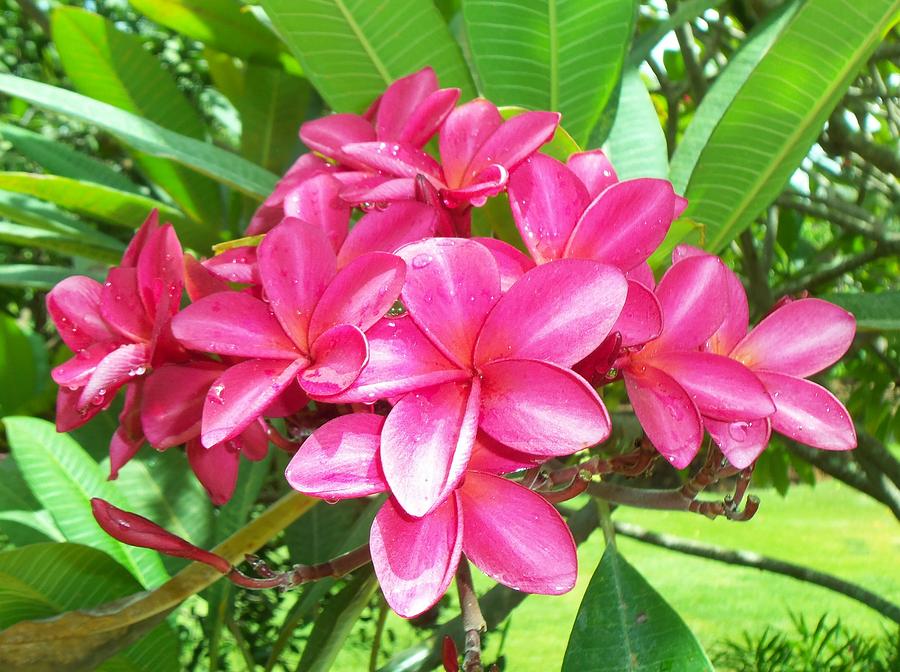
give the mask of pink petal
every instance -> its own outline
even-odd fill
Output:
[[[86,385],[91,375],[103,359],[118,347],[113,341],[103,341],[80,350],[72,358],[51,370],[51,377],[58,385],[73,388],[79,388]]]
[[[528,271],[535,267],[534,261],[518,249],[502,240],[491,238],[476,237],[472,239],[488,249],[493,256],[500,273],[501,292],[505,292],[520,278]]]
[[[285,334],[280,325],[264,302],[244,293],[229,291],[210,295],[188,306],[172,319],[172,329],[174,336],[187,348],[198,351],[245,358],[292,359],[298,356],[297,347]]]
[[[370,169],[398,177],[415,177],[419,174],[423,174],[439,180],[441,176],[441,166],[427,153],[410,145],[393,142],[382,142],[351,143],[341,148],[345,154],[353,158],[357,164],[363,165]]]
[[[512,214],[522,238],[533,258],[538,263],[561,258],[569,238],[580,216],[590,202],[588,191],[575,174],[559,161],[541,154],[536,154],[528,159],[511,174],[508,189]]]
[[[393,252],[405,244],[418,241],[433,236],[437,225],[438,213],[436,209],[425,204],[410,201],[393,203],[385,210],[375,210],[364,215],[351,231],[338,253],[338,266],[342,268],[362,254],[378,251]]]
[[[386,601],[396,613],[406,618],[412,618],[431,608],[445,593],[457,569],[462,547],[463,521],[455,495],[425,518],[414,518],[406,514],[394,499],[389,499],[375,517],[370,534],[370,544],[373,566]]]
[[[597,149],[573,154],[568,157],[566,165],[579,179],[586,188],[589,194],[590,200],[594,199],[607,188],[618,182],[618,178],[611,163],[602,150]]]
[[[457,108],[450,113],[440,131],[439,146],[445,184],[452,188],[462,186],[467,180],[467,172],[472,159],[481,146],[503,123],[502,117],[494,104],[484,99],[476,99]]]
[[[241,455],[252,461],[259,461],[265,458],[268,453],[269,443],[268,426],[263,418],[259,418],[256,422],[252,423],[237,437],[231,442],[238,447]],[[271,406],[270,406],[264,411],[267,415]]]
[[[285,217],[293,217],[318,226],[323,230],[336,252],[348,234],[351,210],[349,204],[340,198],[339,194],[344,187],[333,175],[325,173],[313,177],[303,182],[285,196],[283,207]]]
[[[389,413],[382,432],[381,449],[381,461],[386,479],[394,496],[402,508],[411,515],[423,517],[444,501],[463,476],[472,448],[477,427],[480,391],[475,378],[475,384],[449,383],[408,394],[401,398]]]
[[[305,407],[310,400],[300,386],[296,379],[277,397],[273,401],[270,405],[265,408],[264,413],[265,417],[270,418],[281,418],[293,415]]]
[[[538,266],[529,271],[507,291],[487,317],[476,347],[475,360],[479,365],[500,358],[538,359],[569,366],[584,358],[603,341],[618,317],[626,300],[627,282],[618,269],[588,260],[564,259]]]
[[[412,391],[444,383],[470,379],[471,373],[458,367],[437,350],[408,316],[381,319],[366,333],[369,346],[369,361],[352,386],[347,390],[327,400],[332,403],[363,402],[372,404],[379,399],[391,398]]]
[[[322,294],[336,273],[336,257],[333,249],[322,230],[314,225],[289,218],[269,232],[259,246],[258,255],[263,287],[276,317],[293,342],[304,352],[308,352],[310,344],[307,331],[311,315]]]
[[[81,389],[71,390],[65,387],[60,387],[57,394],[55,414],[56,428],[58,432],[67,432],[80,427],[109,406],[114,395],[110,396],[105,402],[97,405],[90,405],[85,408],[79,408],[78,401],[81,393]]]
[[[639,282],[628,280],[627,296],[622,311],[610,332],[619,332],[622,337],[622,346],[631,347],[649,342],[658,336],[662,329],[662,314],[658,299],[652,291]]]
[[[109,462],[110,474],[107,480],[116,480],[122,467],[124,467],[139,451],[143,444],[143,437],[138,441],[128,441],[119,428],[117,429],[110,440],[109,453]]]
[[[555,112],[529,111],[517,115],[505,121],[480,147],[469,164],[467,174],[470,178],[476,176],[491,165],[499,164],[511,173],[522,162],[538,150],[540,146],[552,139],[560,120],[561,115]]]
[[[122,410],[118,416],[119,425],[110,442],[110,471],[109,480],[116,480],[120,469],[133,458],[146,441],[141,424],[140,414],[144,395],[144,378],[126,387],[125,399]]]
[[[654,350],[695,350],[705,343],[720,326],[728,310],[728,287],[724,263],[717,257],[709,256],[686,259],[672,266],[663,277],[656,290],[663,316],[663,334],[649,346]]]
[[[459,89],[452,88],[434,91],[418,105],[406,121],[402,133],[398,136],[398,140],[420,148],[426,144],[437,131],[444,122],[453,109],[461,93]]]
[[[356,413],[336,418],[319,427],[303,444],[287,466],[285,476],[291,487],[306,495],[332,500],[367,496],[385,491],[388,487],[381,472],[378,456],[381,431],[385,418],[371,413]]]
[[[138,261],[140,254],[147,242],[149,236],[159,228],[159,214],[157,209],[153,209],[139,228],[135,233],[125,251],[119,267],[134,268],[138,265]]]
[[[855,335],[855,320],[852,314],[840,307],[820,299],[802,299],[785,304],[761,321],[734,349],[731,356],[754,369],[772,371],[802,378],[823,370],[839,359],[847,351]]]
[[[214,362],[197,362],[183,365],[170,364],[158,368],[145,380],[143,400],[141,408],[141,421],[148,441],[155,449],[164,449],[181,444],[191,438],[199,436],[204,403],[208,390],[225,369],[224,365]]]
[[[406,276],[406,267],[404,261],[395,255],[384,252],[371,252],[357,258],[340,271],[325,290],[316,306],[309,324],[309,338],[314,341],[325,331],[339,324],[351,325],[365,331],[389,311],[398,298]]]
[[[230,249],[207,260],[202,263],[204,267],[225,281],[246,284],[260,284],[257,256],[257,248],[252,246],[243,246]]]
[[[103,320],[124,338],[133,341],[144,341],[149,340],[153,326],[148,319],[139,295],[137,273],[134,268],[112,268],[109,272],[101,294],[100,312]]]
[[[470,365],[476,339],[488,312],[500,296],[500,278],[496,263],[488,250],[477,243],[464,239],[442,238],[425,240],[405,246],[396,253],[407,262],[407,277],[402,293],[402,300],[413,320],[442,352],[462,368]]]
[[[343,153],[341,149],[344,145],[375,140],[376,136],[375,131],[370,123],[358,115],[342,113],[334,114],[306,122],[300,128],[300,138],[309,148],[342,163],[356,167],[362,167],[350,157]]]
[[[191,301],[195,302],[204,297],[218,292],[230,290],[227,282],[207,269],[202,263],[189,254],[184,254],[185,288]]]
[[[831,392],[812,382],[791,376],[768,372],[756,372],[773,399],[777,410],[770,420],[774,430],[797,441],[820,449],[840,451],[854,449],[858,443],[852,419],[844,406]]]
[[[208,448],[203,447],[198,439],[187,442],[186,451],[189,465],[197,478],[206,490],[213,504],[217,506],[223,505],[230,500],[236,485],[239,466],[239,451],[231,441],[216,444]]]
[[[639,282],[652,290],[656,288],[656,281],[653,271],[648,263],[645,262],[638,265],[626,272],[626,279],[633,280]]]
[[[144,343],[122,345],[102,359],[91,374],[86,385],[82,389],[78,407],[85,408],[90,405],[105,405],[121,386],[128,382],[136,376],[142,375],[150,366],[148,346]]]
[[[352,183],[344,187],[341,192],[341,198],[349,203],[357,205],[368,205],[378,203],[388,203],[398,201],[411,201],[416,199],[416,179],[411,177],[395,178],[391,179],[378,175],[367,179]]]
[[[385,90],[379,103],[375,119],[375,126],[377,137],[384,140],[399,139],[412,112],[432,93],[438,90],[438,81],[433,69],[428,66],[416,72],[395,81]]]
[[[556,595],[566,593],[574,587],[577,577],[577,561],[575,544],[569,529],[557,511],[544,498],[513,482],[486,473],[470,472],[459,496],[464,521],[463,550],[467,557],[486,574],[500,583],[523,592]]]
[[[759,379],[746,367],[736,361],[724,356],[703,352],[671,352],[655,355],[653,365],[663,370],[678,382],[691,396],[701,413],[705,416],[724,421],[757,419],[766,417],[775,412],[775,406]]]
[[[304,359],[280,360],[251,359],[228,368],[213,384],[205,398],[202,421],[202,441],[204,446],[209,447],[237,436],[262,414],[265,408],[290,384],[297,373],[306,363]]]
[[[165,309],[172,316],[178,311],[183,288],[183,250],[172,225],[166,224],[148,235],[147,240],[138,257],[137,272],[138,285],[141,299],[148,315],[153,316],[161,309]]]
[[[570,454],[604,441],[610,434],[610,419],[605,407],[594,389],[581,377],[569,370],[550,363],[532,360],[501,360],[482,366],[482,391],[480,428],[502,444],[524,453],[550,456]]]
[[[687,467],[699,451],[703,436],[703,427],[698,409],[687,392],[671,377],[662,371],[645,365],[640,365],[636,371],[629,369],[625,371],[624,378],[629,399],[642,428],[656,449],[678,469]]]
[[[311,349],[311,362],[302,372],[299,377],[300,385],[306,393],[312,397],[319,397],[337,394],[347,389],[356,379],[368,360],[368,345],[364,334],[356,326],[341,324],[330,328],[317,338]]]
[[[729,422],[703,418],[704,424],[711,437],[734,468],[743,469],[754,463],[768,444],[771,434],[771,425],[768,419]]]
[[[481,207],[486,203],[487,199],[497,195],[505,189],[509,178],[509,173],[503,165],[492,164],[480,172],[465,186],[457,188],[440,190],[441,200],[445,207],[455,209],[467,205],[471,205],[475,207]]]
[[[91,345],[96,341],[116,338],[102,318],[100,307],[102,287],[96,280],[83,276],[70,276],[57,284],[47,295],[46,302],[48,313],[53,320],[62,339],[70,349],[76,352]]]
[[[656,249],[665,237],[671,224],[675,196],[669,181],[652,178],[641,178],[617,183],[607,189],[590,204],[575,227],[565,253],[569,257],[588,258],[610,264],[627,271],[647,259]]]
[[[704,348],[717,354],[729,355],[735,346],[747,333],[749,322],[749,308],[746,293],[741,282],[736,274],[725,266],[724,272],[726,279],[729,309],[726,313],[721,325],[705,345]],[[699,256],[714,256],[701,249],[687,245],[679,245],[672,251],[673,264],[687,258]]]
[[[502,444],[483,431],[478,431],[468,466],[468,471],[479,471],[494,474],[506,474],[535,466],[546,459],[544,456],[537,456],[516,451]]]

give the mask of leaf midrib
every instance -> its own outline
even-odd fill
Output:
[[[336,6],[344,17],[347,24],[358,40],[363,49],[372,62],[385,84],[388,85],[393,81],[386,67],[379,57],[361,29],[361,28],[347,8],[345,4],[344,0],[333,0]]]

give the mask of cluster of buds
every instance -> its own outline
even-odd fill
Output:
[[[329,501],[389,494],[371,528],[368,552],[389,606],[406,618],[420,614],[441,599],[464,555],[489,576],[514,589],[545,594],[565,593],[576,579],[575,543],[551,498],[514,474],[601,444],[611,435],[611,420],[600,393],[621,380],[648,442],[675,468],[685,468],[695,459],[706,431],[734,468],[745,469],[759,457],[774,431],[827,451],[852,449],[857,439],[847,410],[829,391],[806,379],[841,358],[855,334],[854,318],[840,307],[812,298],[784,302],[750,331],[747,298],[739,280],[718,257],[681,245],[658,283],[647,262],[687,204],[665,179],[620,180],[601,150],[575,153],[564,163],[538,152],[560,124],[557,113],[527,111],[505,120],[496,106],[480,99],[457,106],[458,90],[441,88],[427,68],[392,84],[364,115],[336,114],[303,124],[299,135],[312,150],[293,165],[252,219],[248,232],[259,244],[236,247],[203,262],[183,253],[173,230],[150,217],[104,285],[80,276],[64,280],[47,296],[50,313],[75,356],[53,372],[59,385],[58,428],[74,428],[108,406],[119,388],[128,390],[111,452],[113,475],[145,442],[159,450],[185,444],[189,464],[217,504],[229,500],[241,457],[261,459],[272,441],[295,452],[285,473],[291,488]],[[471,211],[505,191],[523,246],[471,235]],[[313,432],[298,448],[269,425],[271,418],[311,418]],[[131,543],[152,546],[153,533],[133,534],[97,502],[109,533]],[[179,547],[170,539],[156,546],[163,552]],[[422,149],[437,134],[437,152]]]

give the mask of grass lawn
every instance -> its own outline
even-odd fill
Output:
[[[744,524],[722,520],[710,521],[694,514],[621,509],[614,516],[649,529],[732,548],[749,550],[828,572],[866,587],[895,602],[900,602],[900,525],[883,506],[837,482],[829,481],[812,487],[795,485],[783,499],[775,491],[755,491],[763,501],[756,518]],[[799,612],[814,623],[825,612],[858,630],[874,634],[890,622],[863,605],[828,590],[778,575],[689,556],[619,537],[619,550],[681,615],[707,649],[724,638],[735,637],[745,630],[760,632],[766,627],[790,627],[789,611]],[[513,613],[504,648],[509,670],[520,672],[559,670],[570,630],[585,588],[603,552],[603,536],[597,531],[579,550],[580,571],[577,586],[570,594],[560,597],[531,596]],[[495,648],[500,638],[492,638]]]

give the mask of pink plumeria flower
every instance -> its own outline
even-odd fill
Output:
[[[674,193],[671,183],[663,179],[645,178],[619,181],[611,164],[601,150],[572,154],[566,165],[552,158],[537,153],[520,165],[511,175],[508,189],[512,214],[524,242],[534,262],[538,264],[562,258],[591,259],[615,266],[624,272],[630,281],[626,306],[612,332],[620,334],[622,346],[629,347],[645,343],[659,335],[662,325],[659,305],[652,291],[654,280],[646,261],[664,239],[672,223],[685,208],[687,201]]]
[[[423,517],[411,517],[393,496],[377,513],[370,532],[370,547],[374,568],[388,604],[402,617],[415,617],[433,606],[445,593],[457,569],[462,553],[492,579],[515,589],[531,593],[562,594],[572,589],[577,577],[577,556],[572,534],[556,510],[543,497],[498,475],[509,470],[509,461],[479,446],[458,484],[441,504]],[[285,470],[289,485],[306,494],[333,500],[365,496],[389,490],[378,454],[388,419],[372,414],[353,414],[337,418],[322,426],[306,441]]]
[[[343,146],[343,152],[382,176],[377,180],[354,185],[343,191],[342,196],[351,202],[423,199],[430,203],[448,208],[467,222],[467,213],[470,206],[478,207],[505,189],[510,172],[552,138],[560,119],[560,114],[548,112],[526,112],[504,121],[497,107],[488,101],[479,99],[462,105],[450,114],[441,129],[439,139],[441,164],[419,148],[399,142],[361,142]],[[467,234],[467,223],[456,223],[457,232]],[[436,199],[429,198],[427,193],[435,193]]]
[[[234,438],[256,420],[297,379],[306,393],[317,398],[341,392],[351,385],[369,360],[368,344],[364,333],[393,306],[403,282],[406,267],[401,259],[387,253],[375,252],[360,256],[337,273],[336,255],[330,242],[319,227],[294,219],[287,219],[267,234],[258,249],[259,275],[268,303],[244,292],[221,292],[207,296],[189,306],[172,321],[173,333],[188,349],[246,360],[229,367],[210,388],[203,410],[201,442],[207,448]]]
[[[120,266],[111,269],[104,284],[83,276],[72,276],[59,283],[47,296],[48,311],[66,345],[77,354],[51,372],[60,388],[57,401],[57,430],[63,432],[80,426],[109,405],[121,386],[137,381],[154,366],[184,354],[169,335],[169,320],[178,311],[183,287],[182,252],[180,244],[171,225],[160,226],[155,210],[143,224],[126,250]],[[143,442],[138,428],[130,419],[139,404],[140,388],[130,389],[123,415],[123,425],[112,442],[112,476],[133,455]]]
[[[659,336],[640,349],[626,349],[615,364],[622,372],[630,401],[644,431],[657,450],[679,469],[687,466],[699,451],[703,435],[703,416],[727,423],[751,421],[773,415],[775,406],[759,379],[744,365],[733,359],[700,350],[719,328],[728,314],[729,308],[726,268],[718,257],[698,256],[675,263],[664,276],[655,291],[662,309],[663,329]]]
[[[625,299],[626,281],[617,269],[587,260],[564,260],[538,267],[521,277],[501,298],[501,277],[491,252],[478,243],[464,239],[436,238],[405,246],[396,253],[406,261],[408,272],[400,298],[409,315],[381,320],[370,331],[370,362],[350,389],[326,400],[336,402],[372,402],[382,398],[395,399],[382,436],[381,459],[388,484],[400,505],[412,515],[423,516],[438,507],[456,488],[464,474],[478,427],[504,445],[529,454],[546,456],[570,454],[605,440],[610,432],[609,415],[593,387],[568,368],[589,353],[605,338]]]
[[[841,402],[828,390],[805,379],[831,366],[846,353],[855,335],[855,318],[843,308],[819,299],[809,298],[785,302],[768,315],[748,334],[749,310],[746,294],[740,281],[732,271],[727,269],[729,311],[721,325],[705,344],[705,350],[733,358],[748,367],[760,380],[772,399],[776,410],[770,417],[733,422],[704,418],[706,429],[733,466],[744,469],[755,461],[768,444],[772,429],[796,441],[825,450],[850,450],[856,447],[856,431],[849,413]],[[673,252],[673,259],[678,260],[709,254],[701,250],[682,245]]]

